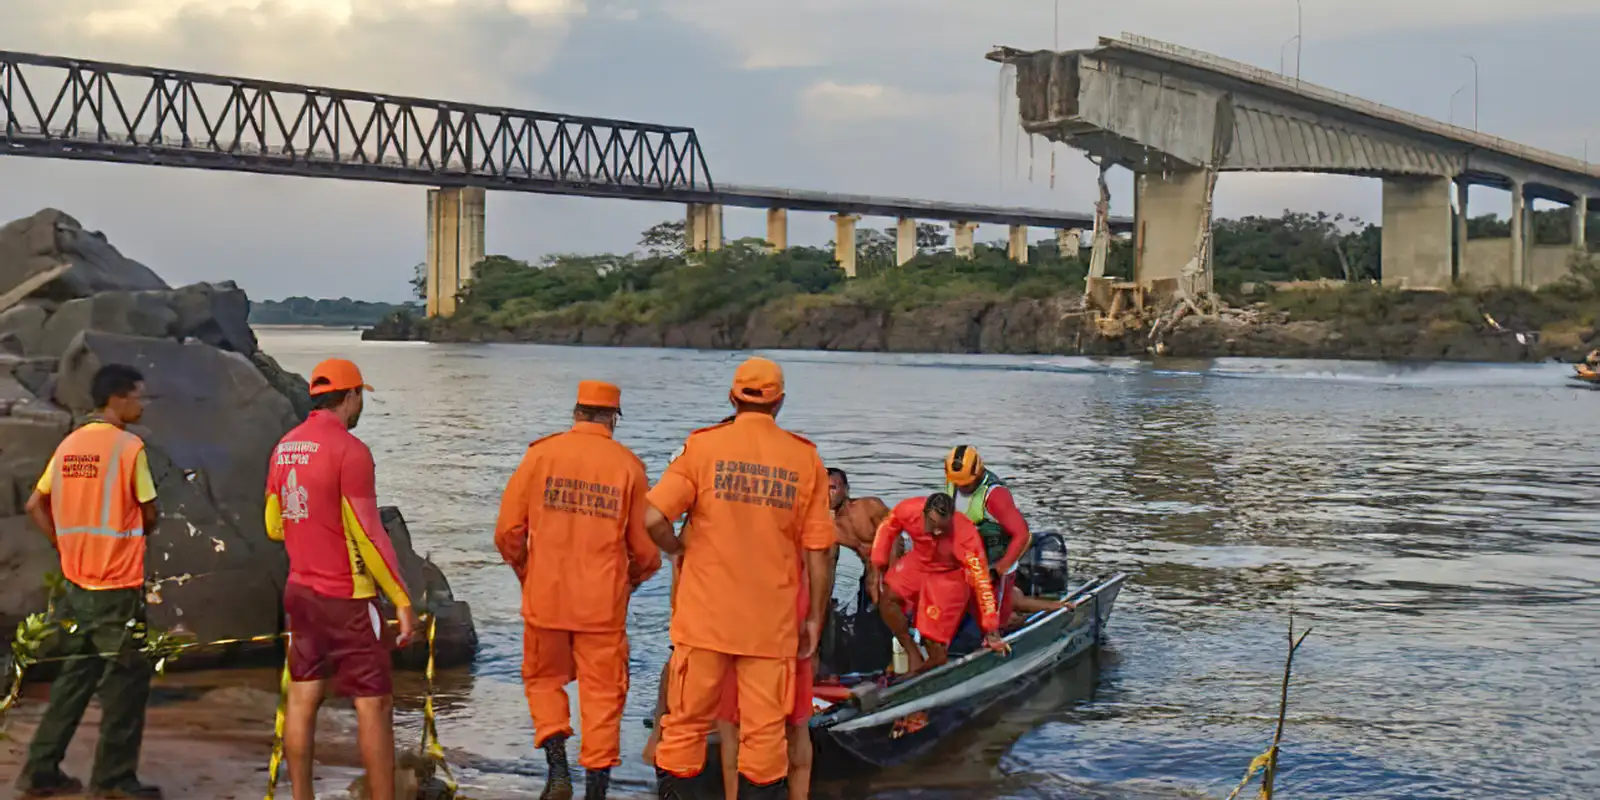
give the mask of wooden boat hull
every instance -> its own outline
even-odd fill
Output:
[[[1099,646],[1117,596],[1128,575],[1119,573],[1091,581],[1067,596],[1079,603],[1073,611],[1041,613],[1006,638],[1014,650],[1007,657],[986,650],[970,654],[927,674],[889,687],[869,690],[811,719],[817,774],[830,774],[861,767],[885,768],[916,759],[987,710],[1036,686],[1054,671]]]

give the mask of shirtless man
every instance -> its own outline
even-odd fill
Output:
[[[890,513],[889,508],[877,497],[852,498],[847,475],[844,470],[835,467],[828,469],[831,505],[836,527],[836,536],[840,545],[854,551],[863,563],[864,584],[871,603],[877,603],[879,576],[872,562],[872,551],[877,527]]]

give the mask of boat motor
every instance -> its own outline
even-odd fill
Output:
[[[1051,532],[1036,534],[1030,550],[1024,557],[1017,570],[1017,586],[1026,595],[1038,597],[1060,597],[1069,590],[1068,559],[1067,541],[1062,534]]]

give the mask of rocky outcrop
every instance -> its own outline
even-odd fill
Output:
[[[1493,318],[1507,320],[1505,329],[1458,321],[1429,308],[1438,292],[1414,299],[1415,308],[1376,325],[1358,316],[1300,321],[1287,314],[1245,309],[1217,315],[1185,317],[1151,338],[1149,319],[1108,333],[1083,312],[1081,298],[1067,296],[999,301],[967,300],[893,311],[827,298],[786,299],[750,315],[724,315],[682,324],[652,325],[593,324],[552,314],[513,331],[449,321],[409,320],[405,326],[380,325],[363,333],[365,339],[673,347],[708,349],[807,349],[832,351],[1130,356],[1160,355],[1202,358],[1225,356],[1419,361],[1424,360],[1511,362],[1556,359],[1575,361],[1600,341],[1590,311],[1582,324],[1542,324],[1535,316],[1519,322],[1515,313],[1484,306]],[[1510,328],[1525,331],[1520,339]]]
[[[270,454],[278,439],[311,410],[306,381],[262,352],[248,324],[249,300],[232,282],[169,288],[149,269],[120,255],[100,234],[87,232],[61,212],[46,211],[0,228],[0,295],[65,263],[71,267],[12,308],[0,308],[0,581],[0,636],[8,636],[18,619],[44,607],[44,576],[57,567],[55,554],[22,514],[27,497],[60,440],[93,409],[88,385],[96,369],[107,363],[131,364],[146,376],[147,408],[140,425],[132,429],[146,441],[162,514],[147,555],[151,623],[162,628],[182,627],[204,641],[247,638],[281,631],[281,597],[288,567],[284,549],[265,536],[263,490]],[[397,509],[385,513],[418,607],[438,614],[441,664],[465,663],[473,658],[477,642],[468,605],[454,600],[443,574],[411,549],[410,536]],[[182,658],[181,666],[206,666],[228,659],[237,647]],[[402,659],[421,663],[415,649]]]

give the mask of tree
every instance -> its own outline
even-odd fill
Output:
[[[949,240],[948,236],[945,231],[945,227],[936,223],[917,223],[916,228],[915,239],[919,251],[939,249],[945,247]]]
[[[678,258],[684,255],[686,248],[686,221],[682,219],[664,221],[653,226],[642,233],[639,245],[645,249],[647,253],[655,257]]]
[[[414,276],[410,281],[413,294],[418,301],[426,301],[427,297],[427,266],[425,262],[417,264],[414,269]]]

